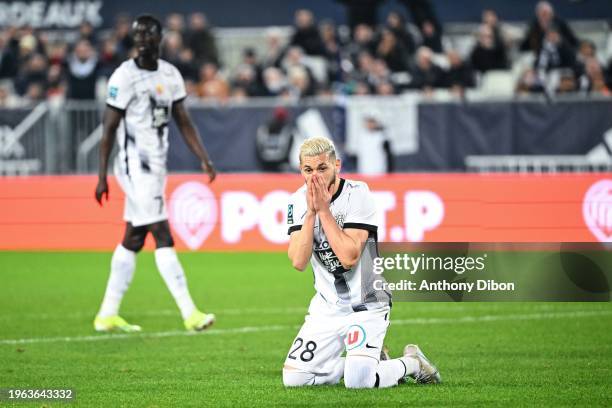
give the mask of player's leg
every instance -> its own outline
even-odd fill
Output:
[[[185,327],[189,330],[204,330],[214,323],[215,317],[213,314],[206,314],[201,312],[197,309],[189,292],[185,273],[174,249],[174,243],[168,222],[164,220],[147,226],[154,238],[156,243],[155,260],[159,271],[173,297],[179,308],[185,323]]]
[[[140,327],[135,325],[131,325],[119,316],[119,310],[122,299],[132,280],[136,263],[136,255],[143,247],[147,231],[146,227],[135,227],[129,222],[127,222],[124,237],[122,243],[117,246],[113,254],[111,261],[111,270],[101,307],[99,312],[94,322],[94,326],[97,331],[108,331],[112,330],[131,331],[139,331]]]
[[[343,376],[344,370],[344,358],[340,357],[345,347],[338,332],[339,323],[338,318],[317,316],[309,313],[304,324],[292,344],[289,351],[283,367],[283,384],[288,387],[293,387],[332,384],[337,384]]]
[[[399,381],[407,377],[416,378],[418,382],[429,383],[439,382],[439,376],[436,369],[425,357],[416,346],[407,346],[402,357],[390,360],[380,361],[380,355],[383,348],[384,338],[389,324],[388,317],[390,311],[386,308],[375,311],[369,311],[359,312],[351,315],[350,324],[346,332],[345,341],[347,352],[344,375],[345,387],[350,388],[384,388],[397,385]]]

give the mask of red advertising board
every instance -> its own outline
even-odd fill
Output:
[[[379,208],[379,241],[490,242],[612,242],[612,173],[596,174],[521,175],[509,174],[492,175],[466,174],[402,174],[368,178],[354,175],[344,177],[367,181]],[[287,241],[285,218],[288,197],[303,182],[299,175],[242,174],[220,175],[213,184],[207,184],[202,174],[169,175],[167,193],[168,212],[178,249],[187,250],[284,251]],[[96,176],[0,177],[0,249],[65,250],[110,250],[120,241],[123,231],[123,194],[113,178],[110,188],[110,201],[101,207],[93,200]]]

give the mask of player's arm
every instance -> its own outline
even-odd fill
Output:
[[[329,243],[334,252],[345,269],[350,269],[358,262],[368,236],[368,231],[360,229],[348,229],[344,230],[339,227],[329,208],[319,211],[319,218]]]
[[[311,257],[313,248],[313,241],[315,214],[308,211],[304,218],[302,226],[300,230],[292,232],[290,236],[290,241],[288,251],[288,256],[292,262],[292,266],[299,271],[303,271],[306,267]]]
[[[107,105],[104,116],[102,137],[100,145],[100,156],[99,165],[98,182],[95,193],[95,197],[98,203],[102,206],[102,199],[105,195],[106,200],[108,200],[108,186],[107,179],[108,163],[113,146],[115,142],[117,129],[123,117],[123,113],[120,109]]]
[[[314,234],[314,227],[316,216],[316,212],[313,203],[313,196],[312,183],[308,180],[306,194],[307,208],[306,213],[303,219],[301,229],[294,231],[290,234],[290,239],[288,251],[288,256],[291,261],[294,268],[302,272],[306,267],[312,255]]]
[[[202,168],[209,176],[209,182],[212,182],[216,176],[216,171],[206,149],[203,145],[198,131],[193,124],[188,112],[184,105],[183,100],[172,103],[172,115],[186,143],[191,151],[197,156],[201,163]]]
[[[315,175],[313,178],[314,204],[322,227],[329,243],[342,265],[346,269],[350,269],[359,261],[363,248],[368,237],[368,231],[359,229],[348,229],[344,230],[339,227],[329,207],[331,200],[331,193],[325,185],[323,179]]]

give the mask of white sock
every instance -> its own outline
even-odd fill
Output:
[[[377,371],[379,378],[379,382],[378,387],[381,388],[391,387],[397,385],[399,380],[407,375],[414,375],[419,369],[419,364],[417,360],[413,358],[404,358],[400,358],[380,361]]]
[[[155,258],[158,269],[168,288],[175,300],[180,310],[183,319],[187,319],[196,309],[193,301],[188,290],[186,278],[182,267],[175,252],[174,248],[170,247],[159,248],[155,252]]]
[[[113,254],[111,262],[111,270],[102,304],[98,315],[101,317],[108,317],[118,315],[119,309],[122,299],[130,284],[134,274],[136,259],[136,253],[127,249],[121,245],[118,245]]]

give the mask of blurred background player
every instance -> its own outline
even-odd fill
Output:
[[[390,360],[385,356],[383,342],[389,323],[391,294],[387,292],[374,290],[374,281],[382,278],[373,271],[373,258],[377,256],[377,211],[374,198],[365,182],[341,179],[338,175],[341,165],[332,142],[325,138],[306,139],[300,148],[300,169],[306,183],[290,197],[287,217],[290,239],[288,254],[295,269],[303,271],[310,260],[314,272],[316,293],[312,300],[304,323],[290,349],[283,368],[283,381],[285,386],[306,386],[338,383],[343,376],[346,388],[382,388],[394,386],[408,377],[413,378],[419,383],[437,383],[441,381],[438,371],[427,359],[417,345],[406,345],[403,357]],[[346,349],[346,358],[340,357]]]
[[[174,66],[159,58],[159,49],[162,36],[162,28],[160,22],[152,16],[144,15],[137,18],[133,26],[133,36],[137,54],[136,58],[127,60],[114,72],[109,81],[107,102],[100,155],[99,181],[95,193],[96,200],[101,204],[104,196],[108,199],[107,169],[109,157],[116,137],[118,136],[120,152],[115,162],[115,174],[126,196],[124,216],[126,228],[122,243],[115,249],[111,263],[111,273],[100,310],[94,322],[96,331],[141,331],[139,326],[129,324],[118,315],[120,302],[132,279],[135,268],[136,254],[142,249],[147,233],[152,233],[156,243],[155,260],[160,273],[179,307],[187,330],[202,330],[214,323],[215,315],[203,313],[197,309],[189,293],[184,272],[175,252],[167,217],[164,193],[167,173],[166,162],[168,147],[168,125],[171,114],[187,144],[200,160],[202,168],[209,176],[210,182],[214,180],[216,172],[183,103],[186,93],[182,76]]]

